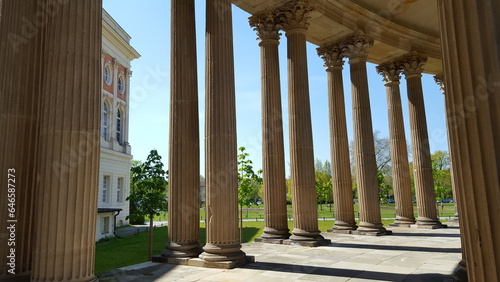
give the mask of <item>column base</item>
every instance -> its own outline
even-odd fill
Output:
[[[367,233],[380,233],[380,235],[387,235],[392,234],[392,231],[388,231],[384,228],[382,223],[381,223],[380,223],[360,222],[359,226],[356,231],[351,234],[364,235],[370,235]]]
[[[283,245],[296,245],[312,247],[323,246],[330,244],[332,240],[326,239],[320,235],[320,230],[314,230],[308,231],[296,228],[292,232],[292,234],[289,239],[283,241]]]
[[[246,256],[242,259],[227,261],[208,261],[198,258],[168,258],[160,256],[156,256],[158,257],[153,257],[153,262],[158,262],[179,265],[193,266],[200,267],[210,268],[225,269],[231,269],[242,266],[246,264],[255,262],[255,256]],[[161,261],[155,261],[154,258],[159,258]]]
[[[220,245],[220,246],[208,243],[203,247],[204,252],[199,255],[199,258],[205,261],[210,262],[234,261],[238,261],[245,258],[245,253],[241,249],[241,244],[229,245]]]
[[[170,242],[166,244],[166,249],[162,252],[161,256],[169,258],[189,258],[198,257],[202,251],[200,244],[197,240],[196,242],[184,242],[178,243],[174,242]]]
[[[356,230],[358,227],[354,221],[350,222],[343,221],[339,220],[336,220],[334,225],[332,228],[332,230]]]
[[[466,266],[466,262],[463,260],[461,260],[455,269],[453,273],[453,277],[454,281],[460,282],[464,282],[468,281],[467,270]]]
[[[357,229],[357,225],[353,221],[352,223],[341,221],[336,221],[332,229],[328,229],[327,232],[329,233],[348,234],[352,234],[352,230],[353,231]]]
[[[411,225],[412,228],[427,229],[434,229],[445,228],[448,226],[443,224],[437,219],[427,218],[418,217],[417,220],[416,224]]]
[[[265,243],[278,244],[282,244],[282,242],[290,237],[289,229],[287,228],[279,229],[277,228],[265,227],[263,231],[264,231],[260,238],[257,238],[253,241],[258,242]]]
[[[396,217],[395,221],[393,223],[389,224],[389,226],[394,227],[404,227],[408,228],[412,225],[416,223],[416,222],[414,218],[400,217]]]

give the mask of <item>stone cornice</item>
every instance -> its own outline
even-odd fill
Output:
[[[338,67],[342,68],[343,64],[344,64],[342,50],[341,46],[337,43],[334,43],[329,45],[317,48],[317,52],[320,57],[325,61],[324,65],[327,69],[327,71],[333,68]]]
[[[343,55],[351,60],[354,59],[366,59],[368,55],[368,48],[373,46],[374,40],[370,38],[362,31],[358,30],[353,34],[347,37],[339,43],[341,44],[342,50]]]
[[[262,42],[269,40],[275,41],[279,41],[281,33],[278,31],[283,28],[281,24],[275,10],[271,8],[269,8],[259,13],[250,17],[249,18],[249,23],[257,33],[258,37]]]
[[[424,64],[427,62],[427,56],[415,51],[411,51],[411,52],[406,54],[402,56],[396,60],[397,62],[400,66],[404,75],[408,78],[415,76],[421,76],[423,69]]]
[[[401,69],[398,65],[398,64],[393,61],[389,61],[384,63],[383,63],[376,67],[377,72],[383,76],[383,80],[385,84],[385,85],[398,84],[399,84],[400,79]]]
[[[291,1],[278,8],[277,9],[277,13],[281,23],[284,30],[288,32],[294,30],[307,30],[309,23],[310,18],[310,13],[313,9],[313,8],[308,1],[298,0],[300,1]]]

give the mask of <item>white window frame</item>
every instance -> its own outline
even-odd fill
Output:
[[[125,81],[122,75],[121,74],[118,78],[118,83],[117,81],[118,86],[118,90],[120,94],[124,94],[125,92]]]
[[[103,175],[102,186],[102,193],[101,202],[104,203],[109,203],[110,188],[110,176],[108,175]]]
[[[124,182],[124,178],[122,177],[118,177],[117,180],[117,191],[116,189],[117,194],[115,195],[117,195],[116,199],[118,203],[122,203],[123,201]]]
[[[108,140],[109,130],[109,106],[107,102],[105,100],[102,105],[101,125],[101,134],[106,141]]]
[[[113,78],[113,71],[112,73],[111,68],[109,64],[109,63],[105,65],[103,72],[103,77],[105,82],[108,86],[112,84]],[[107,72],[107,76],[106,74]]]
[[[108,216],[103,216],[105,217],[101,217],[101,234],[105,234],[109,233],[110,227],[109,229],[110,217]]]
[[[116,123],[116,139],[119,144],[122,144],[123,134],[122,135],[123,123],[123,114],[120,108],[117,110]]]

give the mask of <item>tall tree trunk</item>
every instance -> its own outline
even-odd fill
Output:
[[[152,254],[153,238],[153,219],[154,215],[150,215],[150,219],[149,234],[149,259],[151,262],[152,258]]]
[[[240,243],[242,242],[243,230],[243,207],[244,206],[240,205]]]

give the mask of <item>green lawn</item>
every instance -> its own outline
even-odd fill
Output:
[[[253,206],[249,208],[243,208],[243,218],[248,219],[264,219],[264,208],[262,204],[258,206]],[[324,204],[322,205],[318,205],[318,218],[321,219],[325,218],[326,219],[335,217],[334,210],[334,206],[330,206],[329,204]],[[395,204],[387,204],[380,204],[381,216],[383,218],[395,218]],[[440,203],[438,207],[439,217],[452,217],[455,212],[453,203],[445,203],[443,209],[441,208]],[[168,221],[168,212],[162,212],[160,216],[154,216],[155,221]],[[288,217],[289,219],[293,218],[293,210],[291,205],[288,205],[287,208]],[[200,220],[205,220],[205,212],[204,208],[200,208]],[[355,215],[359,210],[359,204],[354,204]],[[414,210],[415,218],[417,215],[417,208],[415,203],[414,205]]]

